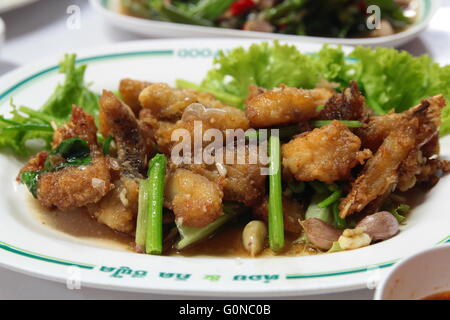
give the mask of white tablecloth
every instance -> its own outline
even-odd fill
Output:
[[[22,65],[32,62],[50,55],[61,55],[67,52],[75,52],[80,49],[105,44],[117,42],[142,39],[142,37],[121,30],[104,23],[100,17],[91,9],[87,0],[41,0],[29,6],[1,15],[6,24],[6,42],[0,50],[0,75]],[[44,280],[34,278],[0,268],[0,299],[164,299],[168,298],[179,299],[186,299],[186,297],[118,292],[85,288],[78,290],[68,290],[65,285]],[[443,64],[450,64],[450,0],[445,0],[443,6],[438,12],[427,31],[418,38],[402,47],[416,55],[427,53],[437,61]],[[306,299],[372,299],[373,291],[367,289],[356,291],[316,296],[296,297]],[[70,30],[66,27],[67,7],[74,4],[78,5],[81,9],[81,30]]]

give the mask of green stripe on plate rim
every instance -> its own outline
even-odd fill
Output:
[[[3,242],[0,242],[0,248],[6,251],[20,255],[26,257],[42,261],[52,263],[69,266],[74,266],[85,269],[94,269],[95,265],[81,263],[60,259],[43,255],[22,249],[13,246]]]
[[[338,271],[334,271],[322,273],[297,274],[290,274],[286,275],[286,279],[290,280],[293,279],[301,279],[312,278],[327,277],[351,274],[370,271],[383,268],[389,267],[396,263],[399,259],[391,261],[377,264],[368,266]]]
[[[51,263],[68,266],[74,266],[90,270],[94,269],[96,265],[85,263],[80,263],[48,256],[25,250],[0,241],[0,249],[29,258]],[[318,273],[292,274],[287,274],[285,278],[288,280],[315,278],[328,277],[352,274],[375,270],[389,267],[396,263],[399,259],[372,265],[350,269],[346,269],[338,271],[333,271]],[[450,243],[450,236],[446,237],[437,244]]]
[[[174,56],[174,50],[150,50],[148,51],[138,51],[119,53],[101,55],[83,58],[77,59],[77,64],[81,63],[92,62],[102,60],[107,60],[128,57],[151,56]],[[40,71],[28,77],[12,86],[2,93],[0,95],[0,103],[1,103],[16,90],[36,79],[55,71],[59,70],[59,65],[56,65]]]

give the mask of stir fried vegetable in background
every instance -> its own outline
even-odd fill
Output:
[[[226,28],[241,29],[252,31],[273,32],[288,34],[330,37],[363,37],[371,35],[376,36],[378,32],[374,32],[367,27],[367,20],[369,16],[366,9],[371,5],[376,5],[380,7],[383,21],[381,28],[385,28],[384,32],[395,32],[403,29],[412,23],[411,19],[405,16],[403,7],[395,0],[290,0],[197,0],[183,1],[173,0],[169,1],[159,0],[122,0],[123,9],[128,14],[143,18],[204,26],[213,26]]]

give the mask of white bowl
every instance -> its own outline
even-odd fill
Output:
[[[443,244],[431,249],[425,250],[411,256],[401,261],[392,268],[385,279],[378,285],[375,295],[375,300],[413,300],[422,299],[431,295],[443,292],[450,291],[450,244]]]

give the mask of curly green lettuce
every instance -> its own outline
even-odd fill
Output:
[[[66,75],[63,83],[57,85],[54,91],[43,106],[36,110],[24,106],[18,107],[11,102],[11,117],[6,118],[0,115],[0,148],[8,148],[18,155],[25,156],[34,151],[27,142],[36,139],[44,141],[46,150],[50,149],[50,144],[52,140],[54,128],[57,125],[67,122],[71,114],[73,104],[80,106],[87,112],[96,117],[98,114],[99,106],[98,95],[90,90],[84,80],[86,65],[76,65],[76,54],[65,55],[64,59],[60,64],[60,72]]]
[[[388,48],[379,48],[375,49],[360,47],[356,48],[347,56],[341,47],[334,48],[326,45],[317,53],[301,53],[296,46],[279,44],[276,40],[273,44],[266,43],[254,44],[247,49],[240,47],[227,52],[220,52],[214,61],[214,65],[200,84],[196,85],[185,81],[176,82],[181,87],[189,87],[213,93],[218,98],[231,105],[242,108],[249,91],[249,87],[253,85],[264,88],[270,89],[283,84],[293,87],[306,88],[313,88],[321,81],[325,80],[336,84],[339,90],[346,87],[351,80],[356,80],[364,94],[370,107],[378,114],[383,114],[393,110],[401,112],[419,103],[422,99],[438,94],[443,94],[450,102],[450,66],[443,67],[436,63],[427,55],[416,57],[406,52]],[[443,109],[442,118],[441,135],[450,134],[450,106]]]

